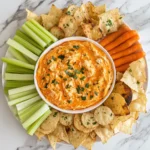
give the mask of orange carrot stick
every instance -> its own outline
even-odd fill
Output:
[[[134,36],[138,34],[135,30],[130,30],[132,31],[128,31],[124,33],[124,34],[120,36],[115,40],[109,44],[105,46],[105,49],[109,51],[123,43],[127,40]]]
[[[108,35],[102,40],[99,42],[103,47],[110,43],[120,36],[121,35],[127,31],[131,30],[130,29],[127,25],[123,24],[124,25],[121,25],[119,29],[117,29],[119,30]]]
[[[136,35],[126,41],[115,48],[113,49],[109,52],[111,56],[112,55],[115,54],[124,50],[125,50],[131,46],[136,42],[138,41],[140,37],[138,36],[140,35]]]
[[[125,72],[129,66],[130,63],[126,63],[126,64],[120,66],[116,68],[117,72]]]
[[[139,59],[145,56],[145,55],[144,51],[139,51],[141,52],[134,53],[124,57],[114,60],[115,66],[118,67],[124,64],[129,63],[130,63]]]
[[[142,48],[141,44],[139,43],[137,43],[128,48],[120,52],[113,54],[113,56],[110,52],[112,58],[115,60],[116,59],[129,55],[135,52],[136,51],[143,49]]]

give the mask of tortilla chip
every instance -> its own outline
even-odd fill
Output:
[[[143,82],[140,82],[135,79],[137,78],[134,78],[131,74],[129,68],[126,72],[125,70],[125,74],[124,72],[122,79],[120,80],[125,83],[127,85],[132,89],[136,91],[137,92],[144,93],[143,84]]]
[[[53,35],[59,39],[61,39],[65,37],[65,35],[62,29],[56,26],[55,26],[51,28],[50,31]]]
[[[73,148],[76,148],[81,145],[86,138],[87,138],[88,134],[86,133],[84,133],[78,130],[72,125],[70,126],[70,130],[68,134],[70,143],[75,147]]]
[[[121,116],[130,114],[130,113],[129,109],[125,100],[120,94],[116,93],[111,93],[111,94],[108,99],[104,102],[104,105],[110,108],[116,116]]]
[[[120,81],[123,76],[124,75],[120,72],[117,72],[116,75],[116,80],[119,81]]]
[[[26,9],[27,15],[26,20],[28,20],[28,21],[33,19],[40,23],[41,25],[41,17],[30,11],[31,10]]]
[[[80,131],[84,132],[85,133],[89,133],[95,129],[96,128],[92,129],[94,128],[87,128],[82,124],[81,119],[81,115],[79,114],[75,114],[74,119],[74,126]]]
[[[99,125],[95,119],[94,116],[94,114],[90,112],[85,112],[87,113],[83,113],[81,119],[83,125],[87,128],[93,128],[94,129],[99,126]]]
[[[46,135],[42,133],[41,133],[38,128],[35,133],[36,137],[37,135],[38,140],[40,140]]]
[[[73,124],[73,114],[62,113],[61,111],[60,116],[60,123],[65,126],[69,126]]]
[[[111,126],[104,126],[106,127],[99,126],[99,127],[95,129],[95,132],[100,139],[101,139],[102,143],[106,143],[114,134],[113,130],[109,127]]]
[[[104,4],[105,5],[95,6],[94,8],[94,12],[98,15],[99,15],[106,12],[106,5]]]
[[[107,125],[113,120],[114,116],[113,112],[112,111],[109,107],[103,106],[99,106],[99,107],[95,109],[94,113],[94,117],[95,119],[99,124],[104,126]]]
[[[79,26],[75,34],[75,36],[85,36],[85,35],[81,26]]]
[[[139,94],[139,98],[131,102],[131,104],[129,106],[130,111],[133,112],[142,112],[146,113],[146,107],[147,99],[145,94]]]
[[[123,23],[122,18],[119,12],[119,9],[117,8],[112,10],[105,12],[107,13],[102,13],[99,17],[99,27],[101,30],[103,35],[105,36],[107,34],[117,31],[121,24]]]
[[[66,131],[65,126],[64,126],[60,124],[59,123],[53,133],[53,135],[54,135],[60,139],[68,143],[69,143],[69,140],[68,135]]]
[[[120,93],[118,94],[122,95],[122,98],[123,96],[128,106],[131,102],[132,100],[132,92],[131,88],[124,83],[120,81],[116,83],[114,89],[113,88],[113,93]]]
[[[142,58],[138,60],[133,62],[128,66],[130,66],[129,69],[128,69],[131,74],[137,81],[142,82],[146,82],[146,63],[144,58]]]
[[[68,37],[73,35],[77,30],[78,26],[76,21],[73,16],[67,15],[65,15],[61,17],[59,23],[59,25],[58,26],[64,31],[65,35],[65,37]]]
[[[96,131],[93,131],[89,133],[90,137],[94,140],[96,140],[96,136],[97,136],[95,132]]]
[[[89,136],[83,141],[82,146],[83,146],[88,150],[92,150],[92,147],[96,140],[97,139],[94,140]]]
[[[66,13],[68,15],[69,15],[73,16],[76,11],[78,8],[78,6],[74,5],[70,5],[67,10]]]
[[[58,137],[54,135],[51,133],[52,134],[48,134],[47,136],[50,144],[53,150],[57,149],[56,148],[56,144],[57,144]]]
[[[87,37],[96,41],[100,39],[102,37],[102,33],[101,33],[98,25],[94,26],[93,27],[91,23],[87,24],[86,23],[82,23],[82,26],[81,24],[84,33],[86,36]]]
[[[54,109],[52,109],[52,113],[50,115],[41,125],[39,129],[39,131],[45,134],[49,134],[53,132],[56,128],[59,121],[60,116],[58,111]]]

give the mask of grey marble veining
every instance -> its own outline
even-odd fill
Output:
[[[0,20],[0,57],[4,56],[7,48],[6,42],[8,38],[13,36],[17,28],[21,26],[25,20],[26,15],[25,10],[27,8],[33,11],[38,14],[44,13],[48,12],[51,4],[54,3],[58,7],[62,8],[67,6],[71,4],[75,4],[79,5],[83,3],[87,2],[87,0],[30,0],[13,0],[13,2],[8,0],[3,1],[1,0],[0,3],[0,15],[1,13]],[[25,131],[15,119],[9,109],[6,102],[3,94],[1,82],[0,84],[0,144],[0,150],[51,150],[48,141],[45,139],[41,141],[37,141],[36,137],[31,137],[27,135]],[[123,15],[125,16],[124,19],[127,24],[132,28],[138,30],[141,38],[140,41],[142,43],[144,51],[146,52],[146,57],[149,67],[150,65],[150,0],[140,0],[142,1],[136,0],[91,0],[94,4],[98,5],[106,3],[108,9],[110,9],[118,7]],[[150,150],[149,142],[150,144],[150,101],[148,101],[147,108],[148,114],[142,114],[133,128],[133,135],[126,135],[121,133],[116,135],[109,140],[107,144],[103,145],[101,142],[95,143],[92,150],[100,150],[98,149],[105,150]],[[71,150],[75,149],[71,146],[62,144],[57,144],[57,150]],[[150,99],[150,91],[148,87],[147,97]],[[81,146],[78,150],[85,150]],[[0,72],[1,68],[2,62],[0,62]]]

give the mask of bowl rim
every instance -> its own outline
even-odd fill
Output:
[[[105,48],[103,47],[97,42],[91,39],[84,37],[77,36],[75,37],[69,37],[59,40],[56,42],[50,45],[50,46],[46,48],[40,56],[37,62],[36,63],[34,71],[34,82],[36,89],[38,93],[42,99],[43,100],[50,106],[55,109],[62,112],[72,114],[76,114],[88,112],[93,110],[104,103],[107,98],[108,98],[112,91],[114,87],[116,79],[116,70],[115,65],[112,58],[111,57]],[[73,40],[78,41],[87,41],[92,43],[102,50],[107,56],[111,63],[113,71],[113,80],[110,88],[106,96],[99,102],[94,105],[91,106],[83,109],[75,110],[68,110],[60,108],[55,105],[46,99],[45,97],[40,90],[38,86],[37,80],[36,79],[36,75],[39,64],[40,59],[53,48],[60,45],[61,44],[65,42],[71,41],[75,41]]]

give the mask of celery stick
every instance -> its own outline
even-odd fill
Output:
[[[27,91],[26,91],[15,94],[7,96],[9,97],[9,100],[13,100],[27,95],[32,93],[36,92],[36,89],[31,90]]]
[[[31,22],[44,33],[51,38],[53,42],[56,42],[58,39],[48,31],[43,27],[36,21],[32,19]]]
[[[14,88],[23,86],[30,85],[34,83],[34,81],[22,81],[24,82],[16,81],[8,81],[5,83],[5,87],[9,87]]]
[[[51,112],[52,111],[48,110],[43,114],[45,115],[43,115],[29,127],[28,132],[29,135],[33,135],[39,127],[47,118],[51,113]]]
[[[6,72],[9,73],[16,73],[23,74],[21,73],[25,74],[24,73],[30,74],[34,74],[34,71],[29,69],[19,67],[13,66],[15,65],[10,65],[8,64],[6,68]]]
[[[39,56],[42,52],[42,51],[28,42],[22,38],[17,35],[15,35],[14,38],[14,40],[21,44],[29,50],[35,54]]]
[[[21,81],[25,81],[34,80],[34,75],[30,74],[17,74],[9,73],[5,73],[4,79],[7,80],[14,80],[19,81],[17,80]]]
[[[4,87],[4,92],[7,96],[8,94],[8,90],[13,89],[10,87]]]
[[[49,108],[47,104],[43,104],[43,106],[38,110],[29,118],[27,119],[29,120],[27,120],[22,124],[25,129],[26,129],[31,125],[38,119],[48,110],[49,110]]]
[[[38,60],[38,56],[33,53],[27,49],[19,43],[12,39],[8,39],[7,43],[10,47],[11,46],[23,54],[27,56],[33,60],[36,61]]]
[[[45,49],[39,45],[35,42],[28,36],[20,30],[17,30],[16,33],[16,35],[20,36],[22,38],[36,47],[43,51]]]
[[[28,36],[29,36],[36,42],[41,46],[44,48],[45,48],[47,44],[38,36],[26,25],[24,24],[22,27],[22,28],[26,33]]]
[[[31,116],[39,109],[41,108],[41,107],[44,103],[45,102],[41,101],[36,104],[31,108],[27,111],[20,115],[19,116],[21,122],[24,122]]]
[[[43,40],[48,44],[52,41],[51,38],[50,38],[40,30],[33,24],[32,23],[28,21],[28,22],[25,23],[28,27],[40,37],[41,37],[42,41]]]
[[[8,94],[11,95],[23,92],[35,89],[35,85],[33,84],[31,85],[29,85],[21,87],[8,90]]]
[[[14,58],[10,58],[2,57],[2,59],[1,57],[2,61],[8,64],[9,64],[17,66],[24,68],[25,68],[29,69],[34,70],[34,65],[29,64],[15,59]]]
[[[23,97],[18,98],[8,102],[9,106],[15,105],[29,99],[34,97],[38,95],[37,91],[36,93],[33,93],[29,95],[27,95]]]
[[[19,111],[25,108],[38,101],[41,100],[40,96],[35,96],[37,97],[34,97],[26,101],[20,103],[16,105],[18,111]]]
[[[45,103],[42,99],[41,101],[38,101],[34,103],[28,107],[26,107],[26,108],[19,111],[18,110],[18,115],[21,116],[29,111],[30,111],[31,108],[40,103],[40,104],[44,104]]]
[[[29,63],[35,65],[36,63],[36,61],[34,61],[28,57],[26,56],[25,56]]]
[[[26,63],[28,63],[28,62],[22,54],[12,47],[9,47],[8,50],[12,55],[13,56],[17,59]]]

